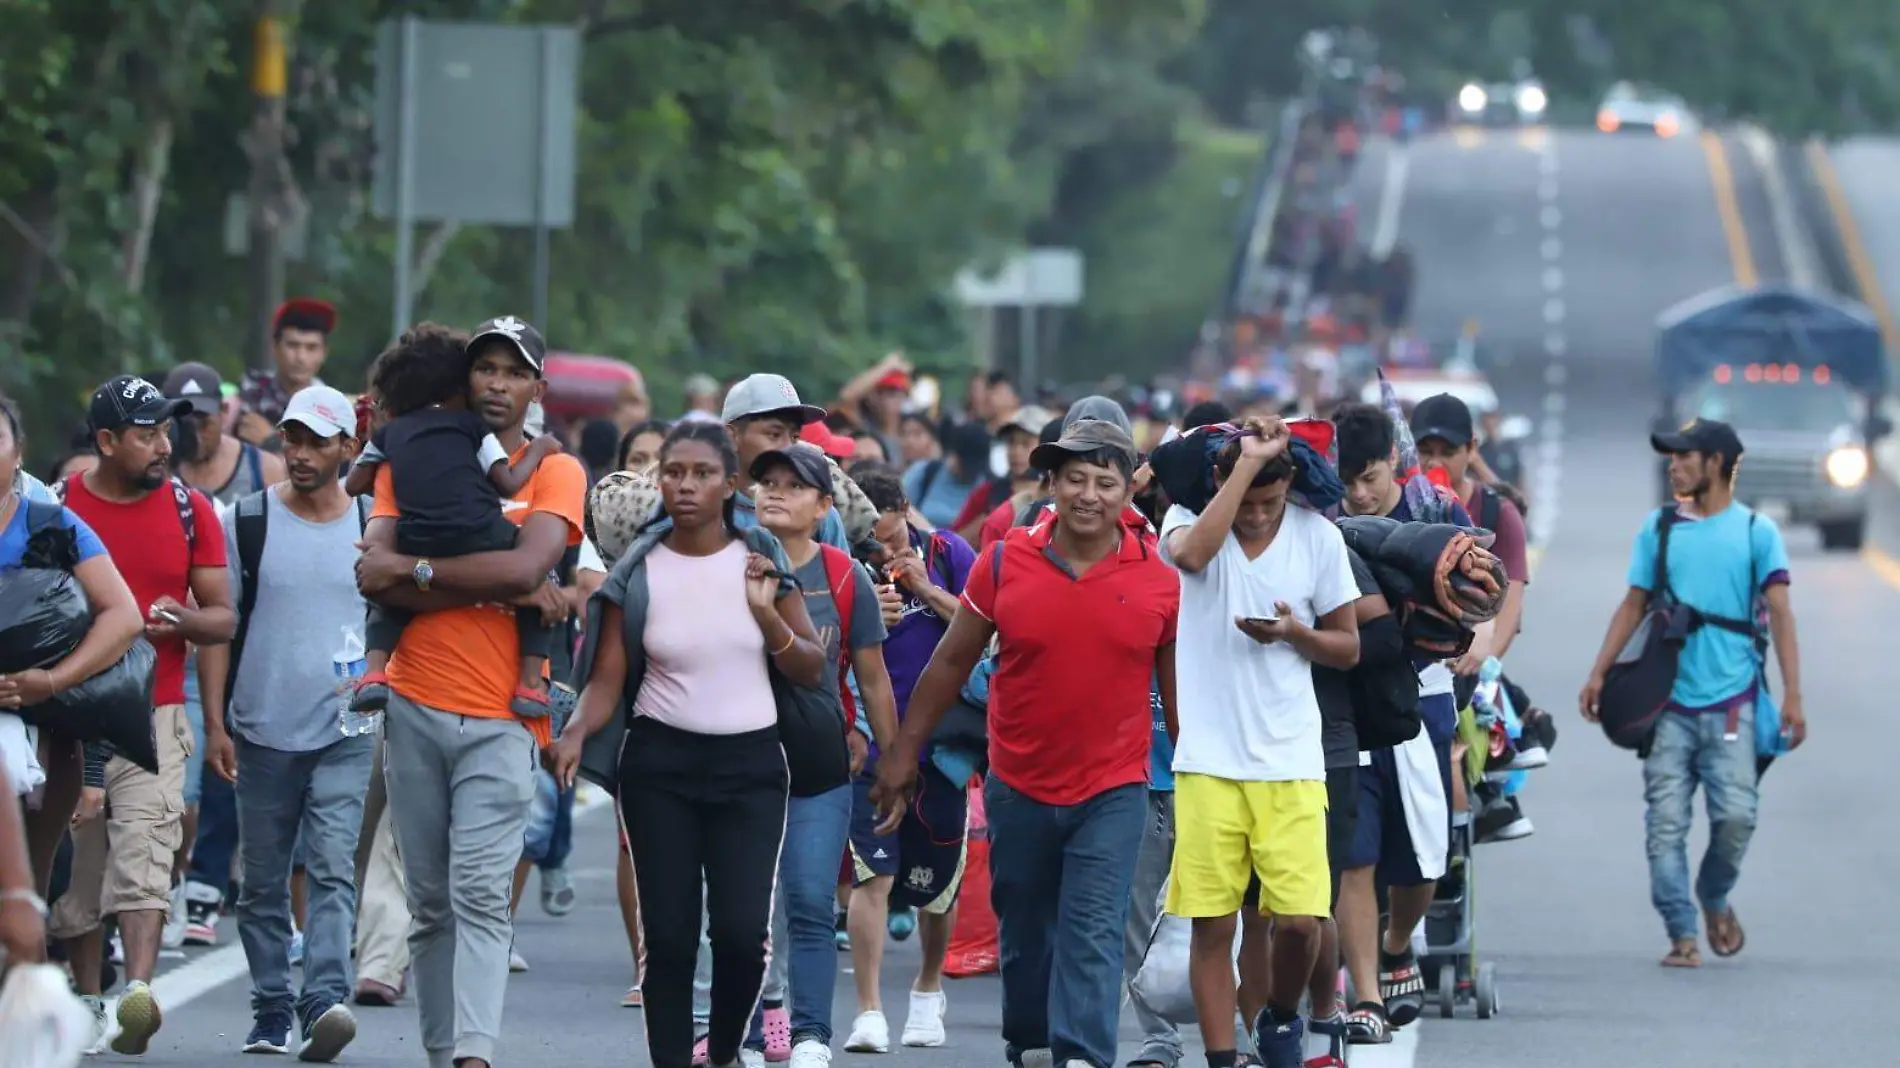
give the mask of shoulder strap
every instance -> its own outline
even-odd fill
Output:
[[[195,551],[197,527],[190,487],[177,476],[170,478],[170,487],[189,553]]]
[[[854,571],[855,563],[849,555],[833,546],[820,543],[819,547],[827,584],[840,620],[841,653],[848,655],[850,648],[851,623],[855,606],[856,585]]]
[[[951,583],[954,578],[948,540],[941,531],[932,531],[929,537],[927,565],[935,569],[946,584]],[[962,589],[949,590],[947,584],[946,592],[961,596]]]
[[[236,543],[241,586],[237,608],[237,628],[231,643],[225,697],[228,708],[258,595],[258,578],[267,530],[268,509],[265,494],[271,490],[261,489],[239,499],[233,510],[234,535]]]
[[[1657,517],[1658,531],[1658,541],[1653,571],[1652,598],[1665,597],[1673,599],[1673,594],[1669,588],[1667,552],[1672,528],[1678,513],[1674,504],[1660,510]]]
[[[26,532],[29,537],[44,529],[57,526],[61,523],[65,509],[62,505],[50,503],[36,499],[23,500],[26,528]]]
[[[262,450],[246,441],[241,443],[244,453],[244,457],[250,473],[253,487],[257,489],[263,488],[265,484],[261,459]]]
[[[1485,530],[1496,532],[1502,509],[1502,497],[1492,487],[1484,486],[1479,491],[1481,496],[1479,524]]]
[[[368,495],[356,497],[356,503],[359,521],[359,533],[365,531],[373,510],[373,499]]]
[[[927,498],[933,485],[940,475],[945,465],[945,461],[940,458],[927,461],[924,469],[917,494],[919,499]]]

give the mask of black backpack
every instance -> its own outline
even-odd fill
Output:
[[[265,495],[274,491],[274,487],[266,487],[239,498],[231,508],[240,584],[238,602],[236,606],[237,628],[230,644],[225,696],[227,708],[231,699],[257,597],[259,572],[268,526],[268,511]],[[360,531],[366,528],[371,514],[372,498],[365,496],[355,499]]]
[[[1612,745],[1646,755],[1657,724],[1667,708],[1677,679],[1681,652],[1689,636],[1705,624],[1761,640],[1755,623],[1706,613],[1680,602],[1670,588],[1667,556],[1671,530],[1682,519],[1673,504],[1658,513],[1657,549],[1651,587],[1643,618],[1608,671],[1598,699],[1599,723]],[[1750,517],[1751,546],[1754,518]]]

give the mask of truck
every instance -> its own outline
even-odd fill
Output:
[[[1670,434],[1697,417],[1725,421],[1735,429],[1747,450],[1735,474],[1735,499],[1776,522],[1816,526],[1824,550],[1855,551],[1862,546],[1869,510],[1874,446],[1895,428],[1881,409],[1890,382],[1880,323],[1868,308],[1850,299],[1779,284],[1722,287],[1681,302],[1662,313],[1657,322],[1655,364],[1662,402],[1653,429]],[[1658,463],[1659,497],[1667,504],[1671,494],[1665,461]]]

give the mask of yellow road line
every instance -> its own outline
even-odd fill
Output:
[[[1709,171],[1718,215],[1724,232],[1736,282],[1742,286],[1751,287],[1758,284],[1759,278],[1736,199],[1733,172],[1720,137],[1712,131],[1704,131],[1701,137]]]
[[[1843,250],[1863,303],[1872,311],[1880,325],[1889,353],[1900,353],[1900,333],[1861,234],[1826,146],[1818,139],[1811,139],[1804,148],[1841,241]],[[1888,585],[1900,590],[1900,560],[1876,547],[1866,545],[1861,552],[1861,559]]]

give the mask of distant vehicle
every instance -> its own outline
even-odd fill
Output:
[[[1655,432],[1672,433],[1697,416],[1732,424],[1747,449],[1736,474],[1736,499],[1775,521],[1816,524],[1824,549],[1857,550],[1862,545],[1869,508],[1873,445],[1895,429],[1877,407],[1888,389],[1888,370],[1879,323],[1867,308],[1843,298],[1772,285],[1752,288],[1724,287],[1680,303],[1660,316],[1655,360],[1662,396]],[[1659,465],[1659,498],[1671,499],[1665,464]]]
[[[1457,123],[1491,126],[1535,125],[1543,122],[1548,106],[1548,97],[1540,81],[1532,76],[1509,81],[1486,83],[1475,81],[1465,84],[1459,91],[1452,104],[1452,120]]]
[[[1694,132],[1695,121],[1684,100],[1677,95],[1639,88],[1630,82],[1619,82],[1609,90],[1598,110],[1596,123],[1599,130],[1605,133],[1644,133],[1667,139],[1685,132]]]
[[[1464,400],[1474,417],[1499,409],[1497,393],[1483,375],[1475,369],[1461,368],[1412,369],[1388,367],[1383,372],[1402,408],[1408,410],[1424,399],[1444,392]],[[1366,403],[1380,404],[1382,397],[1379,378],[1375,376],[1361,387],[1360,400]]]

